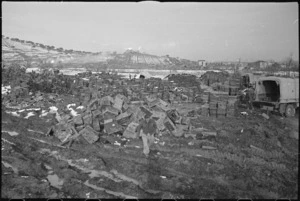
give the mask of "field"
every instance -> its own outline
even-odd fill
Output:
[[[45,92],[38,101],[31,105],[14,104],[13,106],[2,100],[2,186],[1,190],[2,198],[137,198],[180,199],[203,198],[232,198],[275,199],[282,198],[297,199],[298,193],[298,160],[299,116],[288,118],[283,117],[276,113],[269,113],[267,120],[262,114],[266,112],[256,108],[252,111],[242,107],[236,108],[235,115],[231,116],[209,116],[197,113],[202,107],[202,103],[188,102],[175,102],[170,105],[170,109],[176,109],[181,116],[190,116],[192,129],[181,137],[177,137],[168,132],[162,131],[157,135],[149,157],[145,157],[143,153],[143,144],[140,138],[126,138],[120,134],[111,134],[99,133],[100,138],[97,142],[90,144],[82,137],[75,141],[70,148],[61,145],[58,137],[46,135],[50,127],[58,124],[54,114],[49,113],[51,107],[56,106],[61,111],[66,111],[67,105],[71,104],[87,106],[83,103],[85,97],[69,94],[59,94],[52,102],[48,97]],[[214,135],[205,136],[203,131],[214,133]],[[138,81],[131,86],[143,85]],[[124,83],[131,83],[127,79]],[[249,115],[242,115],[245,111]]]

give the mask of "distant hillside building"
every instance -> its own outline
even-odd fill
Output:
[[[257,61],[255,62],[256,66],[257,66],[262,69],[266,68],[268,66],[268,62],[266,61],[259,60],[261,61]]]
[[[248,63],[248,64],[247,68],[250,69],[265,69],[269,64],[269,62],[260,60],[259,61]]]
[[[199,66],[206,67],[207,64],[205,60],[198,60],[198,62]]]

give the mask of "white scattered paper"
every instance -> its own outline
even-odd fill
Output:
[[[2,95],[4,95],[10,93],[11,89],[11,87],[9,86],[2,86],[2,90],[1,91]]]
[[[33,112],[29,112],[26,117],[23,118],[27,119],[32,116],[36,116],[35,115]]]
[[[69,109],[71,112],[70,113],[73,117],[78,116],[78,114],[73,108],[69,108]]]
[[[12,145],[16,145],[15,144],[9,141],[4,138],[1,138],[1,140],[8,143]]]
[[[12,112],[6,111],[6,113],[11,114],[13,116],[20,117],[20,113],[19,115],[16,111]]]
[[[84,109],[84,106],[79,106],[75,109]]]
[[[121,144],[119,142],[115,141],[114,145],[116,145],[120,146]]]
[[[10,135],[12,136],[16,136],[20,134],[14,131],[3,131],[1,132],[6,132]]]
[[[160,142],[159,144],[163,146],[165,145],[165,142]]]
[[[71,106],[76,106],[76,104],[74,102],[73,104],[68,104],[67,107],[70,111],[70,109]]]
[[[44,110],[42,110],[42,113],[39,117],[47,116],[48,112]]]
[[[34,110],[35,111],[39,111],[41,109],[39,108],[30,108],[25,110],[29,111]]]
[[[86,193],[86,196],[89,200],[90,196],[90,192],[88,193]]]
[[[49,113],[56,113],[58,110],[58,108],[54,106],[52,106],[48,109],[50,109]]]

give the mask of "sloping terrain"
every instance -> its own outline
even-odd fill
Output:
[[[198,66],[196,62],[190,61],[185,59],[181,59],[168,56],[169,55],[163,56],[159,56],[143,53],[136,51],[128,50],[121,54],[118,55],[117,56],[108,61],[112,64],[127,65],[125,66],[136,65],[141,65],[141,67],[146,66],[146,67],[159,66],[160,66],[162,70],[164,67],[176,67],[174,66],[181,67],[194,67]]]
[[[154,66],[158,66],[162,69],[175,66],[180,67],[198,67],[197,62],[191,61],[184,59],[175,58],[167,56],[158,56],[140,52],[136,51],[128,50],[121,54],[113,54],[105,52],[101,53],[97,53],[78,51],[68,50],[64,50],[61,48],[54,48],[54,46],[47,46],[38,43],[34,43],[30,41],[16,40],[2,37],[2,56],[3,62],[24,62],[28,65],[34,65],[38,66],[42,64],[55,64],[53,65],[62,64],[99,64],[108,63],[110,68],[123,68],[136,66],[137,67],[146,67],[150,68]]]
[[[30,64],[37,63],[50,63],[54,64],[61,63],[89,63],[104,62],[112,56],[109,55],[97,54],[83,53],[73,52],[59,51],[55,49],[51,49],[31,44],[26,42],[16,41],[2,37],[2,58],[3,62],[25,61]]]
[[[142,152],[142,141],[138,139],[123,141],[123,138],[115,136],[103,136],[101,141],[91,145],[81,139],[69,149],[57,146],[59,140],[44,135],[54,119],[48,115],[39,119],[36,115],[26,119],[9,115],[2,111],[2,184],[1,193],[4,198],[126,198],[177,198],[241,198],[264,199],[291,198],[297,199],[298,158],[297,151],[298,142],[289,137],[289,133],[296,132],[295,127],[284,128],[287,121],[276,117],[268,121],[262,119],[258,120],[258,116],[221,119],[202,117],[200,116],[193,121],[194,126],[199,128],[216,129],[218,134],[215,138],[201,139],[200,135],[195,138],[178,138],[168,135],[159,136],[153,150],[153,155],[146,159]],[[173,106],[182,111],[192,106]],[[204,145],[213,146],[217,150],[210,150],[204,149]]]

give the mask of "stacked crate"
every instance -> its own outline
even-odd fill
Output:
[[[217,110],[218,102],[216,101],[211,101],[209,104],[209,116],[216,117],[217,117]]]
[[[240,86],[240,78],[233,78],[229,80],[229,88],[230,86],[229,91],[229,95],[234,96],[236,96],[238,93]]]
[[[206,104],[202,105],[201,110],[201,115],[204,116],[209,116],[209,104],[208,103],[204,103]]]
[[[204,92],[202,96],[202,99],[204,103],[208,103],[209,101],[209,92]]]
[[[209,93],[209,116],[217,117],[217,109],[218,101],[218,97],[211,93]]]
[[[236,96],[232,97],[233,96],[229,96],[228,100],[227,109],[227,116],[231,116],[231,117],[235,115],[235,103],[236,105],[237,98]]]
[[[225,101],[218,101],[217,110],[217,117],[224,117],[226,116],[227,108],[227,100]]]
[[[227,110],[228,96],[229,98],[228,94],[221,93],[219,94],[214,94],[210,93],[209,96],[209,115],[215,117],[226,117],[227,113]]]

